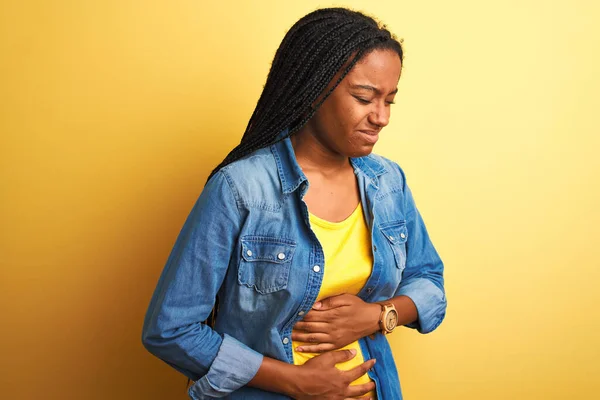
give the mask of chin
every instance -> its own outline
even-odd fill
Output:
[[[374,146],[372,145],[369,145],[365,146],[360,146],[356,148],[353,148],[349,153],[349,157],[356,158],[363,157],[367,156],[372,153]]]

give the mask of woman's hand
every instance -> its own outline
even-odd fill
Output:
[[[343,350],[322,354],[311,359],[299,368],[300,381],[302,382],[299,392],[294,394],[292,397],[298,400],[312,400],[316,399],[331,400],[341,400],[358,398],[363,399],[367,399],[370,397],[360,397],[375,389],[375,385],[372,381],[368,383],[360,385],[349,385],[354,381],[364,375],[375,363],[375,359],[371,359],[356,367],[347,371],[341,371],[335,365],[339,363],[345,362],[355,357],[357,351],[353,350]]]
[[[306,314],[305,318],[294,326],[292,333],[292,339],[296,341],[315,344],[300,345],[295,351],[302,352],[319,353],[339,349],[359,339],[369,335],[379,330],[379,319],[382,307],[378,304],[365,302],[357,296],[349,294],[336,295],[315,303],[311,311]]]

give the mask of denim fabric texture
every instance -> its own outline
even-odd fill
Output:
[[[326,266],[322,249],[310,227],[308,210],[303,198],[309,184],[296,160],[290,138],[286,138],[271,146],[261,149],[223,168],[209,180],[190,213],[177,239],[158,282],[145,317],[141,341],[149,351],[194,381],[188,392],[191,399],[288,399],[286,396],[245,386],[256,375],[264,355],[293,364],[291,329],[312,307],[318,294]],[[367,224],[372,234],[373,267],[372,274],[358,296],[366,302],[382,301],[401,295],[410,296],[418,309],[418,320],[406,326],[424,334],[435,330],[445,317],[447,304],[444,287],[443,264],[429,237],[402,170],[396,163],[374,154],[350,160],[356,175]],[[385,400],[402,399],[400,383],[391,350],[386,337],[378,333],[372,338],[362,338],[360,344],[365,360],[376,358],[377,362],[369,374],[376,384],[378,398]],[[214,330],[203,324],[219,295],[219,311]]]

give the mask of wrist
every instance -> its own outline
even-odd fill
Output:
[[[310,381],[305,377],[305,369],[300,366],[296,365],[289,364],[283,369],[286,369],[284,373],[287,379],[284,379],[284,383],[283,394],[284,394],[292,398],[297,398],[301,395],[305,394],[303,383]]]
[[[303,394],[304,386],[306,382],[304,369],[298,366],[274,359],[265,356],[261,365],[257,373],[254,377],[247,385],[268,391],[283,394],[289,397],[296,398]]]
[[[381,309],[381,305],[378,303],[369,303],[368,317],[368,321],[366,325],[365,324],[365,329],[363,337],[372,335],[381,330],[380,323]]]

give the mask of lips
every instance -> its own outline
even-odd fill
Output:
[[[363,130],[358,131],[362,134],[363,134],[363,138],[368,142],[374,145],[377,141],[379,136],[379,131]]]

